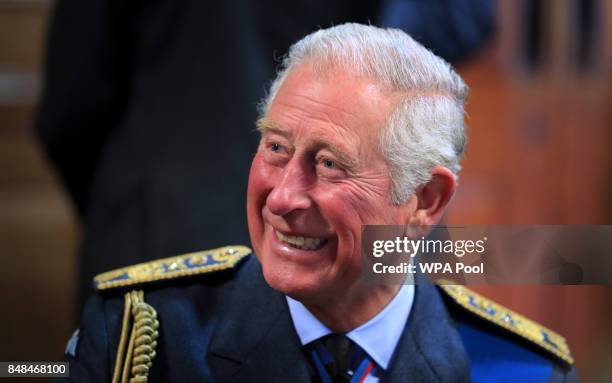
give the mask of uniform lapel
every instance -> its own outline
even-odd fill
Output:
[[[259,262],[251,256],[252,259],[245,263],[235,287],[231,302],[220,316],[220,322],[211,342],[209,354],[207,360],[219,382],[263,381],[272,382],[305,382],[309,380],[309,374],[307,362],[301,350],[301,345],[292,323],[285,297],[268,286],[264,280]]]
[[[219,316],[219,324],[211,342],[207,361],[218,381],[223,382],[261,381],[274,382],[309,382],[308,362],[301,350],[300,342],[292,323],[285,297],[269,287],[263,279],[261,268],[257,260],[252,257],[241,269],[230,303]],[[434,286],[421,278],[416,288],[415,303],[388,370],[382,380],[383,383],[408,382],[470,382],[469,361],[455,323],[444,305],[443,298]]]
[[[389,368],[382,381],[386,382],[470,382],[470,371],[468,358],[455,324],[444,304],[443,299],[435,287],[421,277],[416,288],[415,302],[407,324],[391,362]]]

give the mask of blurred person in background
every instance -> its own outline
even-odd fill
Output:
[[[464,58],[482,45],[493,31],[494,5],[492,0],[388,0],[361,2],[348,1],[228,1],[224,2],[168,1],[58,0],[55,4],[49,35],[44,88],[38,114],[36,128],[49,157],[55,165],[74,203],[83,227],[83,236],[79,261],[79,305],[90,294],[92,277],[99,272],[152,259],[230,243],[248,243],[244,195],[246,190],[248,165],[259,141],[252,124],[256,117],[256,102],[262,98],[266,84],[274,78],[276,60],[292,42],[320,27],[351,21],[401,28],[445,59],[455,62]]]

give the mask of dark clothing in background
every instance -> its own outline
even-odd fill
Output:
[[[50,30],[46,66],[46,77],[36,128],[46,149],[74,202],[84,227],[79,269],[81,303],[91,292],[91,278],[99,272],[156,258],[229,244],[249,244],[245,215],[245,197],[249,165],[259,139],[254,130],[256,106],[275,74],[276,58],[285,53],[289,45],[317,28],[351,21],[400,27],[447,59],[457,60],[481,45],[493,29],[493,5],[491,0],[355,1],[272,1],[232,0],[219,2],[192,0],[121,1],[117,0],[60,0],[56,2]]]

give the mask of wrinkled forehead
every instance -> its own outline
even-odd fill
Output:
[[[328,126],[332,131],[336,128],[336,133],[342,135],[344,131],[352,133],[364,138],[378,137],[380,130],[384,128],[396,102],[394,95],[384,89],[373,80],[336,68],[332,68],[322,73],[309,64],[303,64],[291,69],[285,80],[277,92],[265,116],[266,121],[271,122],[265,126],[275,126],[290,130],[305,124]],[[323,131],[312,131],[316,134],[323,134]]]

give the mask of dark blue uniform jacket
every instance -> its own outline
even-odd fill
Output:
[[[144,300],[158,312],[159,328],[155,358],[149,373],[149,382],[309,382],[312,378],[310,368],[293,325],[284,295],[270,288],[263,278],[260,264],[253,255],[234,268],[144,286]],[[439,287],[421,281],[417,285],[413,308],[388,370],[381,382],[571,382],[577,380],[575,370],[570,363],[539,346],[489,321],[460,305]],[[86,305],[76,347],[69,356],[71,380],[77,382],[111,382],[121,332],[125,289],[112,289],[95,294]]]

